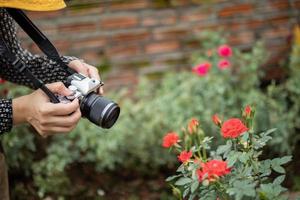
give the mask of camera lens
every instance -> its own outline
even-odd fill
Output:
[[[120,107],[115,103],[109,99],[106,98],[98,95],[94,93],[90,93],[85,97],[81,100],[80,108],[83,116],[87,118],[92,122],[97,125],[103,128],[109,129],[110,128],[114,125],[118,118],[120,113]]]

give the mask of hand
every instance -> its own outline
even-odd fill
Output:
[[[61,103],[54,104],[49,101],[49,99],[44,92],[39,89],[34,92],[28,95],[13,99],[13,120],[14,124],[26,122],[30,123],[37,131],[40,135],[44,137],[55,134],[60,133],[65,133],[69,132],[74,129],[78,122],[81,117],[81,112],[80,112],[78,99],[76,99],[70,103],[65,104]],[[47,84],[46,86],[54,93],[66,96],[71,94],[71,91],[66,88],[62,82],[56,82],[58,83]]]
[[[72,60],[68,65],[68,66],[76,71],[85,75],[91,78],[93,78],[97,80],[100,80],[100,78],[98,70],[96,67],[90,65],[80,61],[81,60]],[[102,86],[101,86],[98,91],[99,94],[102,95],[104,94],[104,91]]]

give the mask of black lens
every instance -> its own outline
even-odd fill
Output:
[[[81,100],[81,103],[80,108],[83,116],[87,118],[92,122],[97,125],[103,128],[110,128],[114,125],[118,118],[120,113],[120,107],[115,103],[109,99],[105,98],[94,93],[90,93],[85,97]]]

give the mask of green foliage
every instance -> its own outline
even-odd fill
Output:
[[[208,146],[212,143],[202,134],[206,132],[197,126],[192,132],[184,131],[179,140],[174,146],[177,152],[183,152],[183,150],[192,152],[191,156],[181,160],[182,163],[177,170],[177,174],[166,179],[168,181],[173,183],[175,188],[181,192],[177,192],[184,198],[193,199],[201,198],[206,199],[216,199],[227,200],[232,199],[239,200],[246,199],[275,200],[288,199],[281,195],[287,190],[281,186],[285,178],[285,172],[283,165],[291,161],[292,156],[283,156],[285,157],[264,160],[260,158],[262,152],[262,148],[273,138],[270,135],[276,130],[272,129],[261,133],[254,132],[252,125],[250,125],[248,131],[239,133],[239,136],[231,136],[227,141],[223,138],[224,145],[217,147],[216,151],[210,150],[210,156],[205,156],[207,155],[205,146]],[[231,133],[235,132],[239,132],[240,128],[237,128],[237,125],[228,125],[223,129],[227,120],[224,124],[218,124],[221,128],[224,137],[224,130]],[[251,122],[254,118],[244,115],[243,123]],[[272,172],[282,174],[272,181],[270,177]],[[209,167],[204,167],[210,162],[215,162]],[[185,141],[190,141],[190,144]]]

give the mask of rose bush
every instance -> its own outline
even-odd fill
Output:
[[[260,156],[266,143],[272,139],[271,135],[276,129],[272,129],[262,132],[256,132],[253,127],[254,109],[248,105],[244,110],[242,119],[234,118],[229,119],[223,123],[216,119],[216,114],[212,121],[219,127],[225,144],[218,146],[215,151],[209,147],[213,137],[205,136],[205,132],[201,127],[195,126],[192,135],[189,130],[190,124],[194,124],[196,120],[193,118],[186,128],[182,128],[183,132],[180,136],[181,140],[176,133],[176,145],[168,146],[163,146],[166,148],[172,148],[176,153],[179,152],[178,158],[181,164],[177,170],[177,174],[166,179],[172,184],[174,193],[180,199],[186,198],[190,200],[194,199],[217,200],[215,199],[225,200],[234,199],[239,200],[250,199],[273,200],[289,199],[281,194],[287,190],[280,185],[285,180],[285,169],[281,166],[291,161],[291,156],[285,156],[280,158],[266,159],[261,159]],[[280,174],[277,178],[273,179],[275,174]]]

